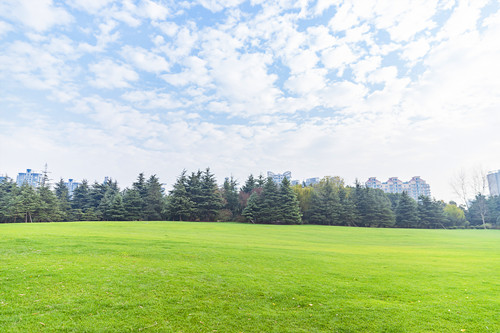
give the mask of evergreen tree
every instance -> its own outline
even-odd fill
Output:
[[[16,207],[16,215],[23,218],[25,222],[33,222],[35,216],[36,219],[36,212],[40,205],[40,201],[39,197],[34,189],[31,185],[24,183],[20,188],[17,202]]]
[[[443,207],[439,203],[427,196],[420,196],[418,206],[418,210],[419,228],[431,228],[433,229],[438,228],[445,228],[445,219],[443,211]]]
[[[339,200],[339,219],[341,225],[352,226],[357,226],[356,222],[358,218],[356,214],[356,207],[350,193],[351,188],[347,188],[343,187],[340,187],[338,192]]]
[[[59,179],[61,180],[55,185],[54,191],[58,201],[58,205],[61,212],[61,219],[64,221],[68,221],[72,219],[70,200],[69,192],[67,187],[64,183],[63,179]]]
[[[249,194],[251,194],[251,193],[257,186],[256,180],[254,178],[252,174],[251,173],[245,183],[241,189],[242,192]]]
[[[73,194],[71,200],[71,205],[73,209],[78,209],[82,211],[90,207],[90,202],[91,200],[89,192],[90,191],[88,183],[88,181],[84,179],[80,185],[73,191]]]
[[[38,195],[39,199],[39,206],[37,210],[36,222],[46,222],[61,221],[62,217],[62,212],[60,211],[56,195],[50,189],[47,185],[47,182],[44,182],[37,190]]]
[[[302,223],[301,215],[300,211],[299,202],[295,193],[291,187],[288,179],[284,178],[280,187],[280,201],[281,219],[281,223],[286,224],[298,224]]]
[[[242,215],[249,221],[253,223],[261,223],[262,209],[262,198],[258,191],[253,191],[248,200],[246,206],[243,210]]]
[[[202,213],[201,210],[201,206],[204,198],[201,180],[202,176],[202,173],[199,169],[196,173],[192,172],[190,176],[187,178],[186,189],[191,202],[193,203],[192,214],[189,218],[189,220],[196,221],[200,221]]]
[[[136,191],[139,195],[141,202],[140,208],[141,208],[140,216],[136,219],[145,219],[144,212],[146,204],[145,204],[147,196],[148,196],[148,191],[145,178],[144,173],[140,173],[137,179],[137,181],[132,184],[132,189]]]
[[[183,170],[181,174],[178,178],[175,184],[173,185],[173,189],[169,192],[169,196],[167,202],[167,214],[171,220],[178,221],[184,221],[188,220],[193,215],[194,207],[194,203],[191,199],[187,190],[187,183],[186,170]]]
[[[0,182],[0,222],[13,222],[14,220],[12,213],[13,212],[12,205],[14,203],[17,193],[18,189],[16,184],[11,178],[5,177],[7,178]]]
[[[334,185],[329,179],[324,179],[318,184],[314,186],[314,190],[311,197],[311,202],[308,219],[310,224],[335,225],[339,225],[340,223],[339,215],[340,211],[340,205],[338,193]]]
[[[145,204],[144,213],[146,220],[154,220],[154,221],[162,219],[162,213],[164,209],[163,204],[164,206],[163,190],[160,183],[158,178],[156,175],[152,175],[146,182],[146,197],[144,201]]]
[[[396,211],[396,226],[403,228],[414,228],[418,226],[418,217],[417,204],[414,199],[413,199],[405,192],[403,192],[399,200],[398,205]]]
[[[71,200],[71,205],[73,212],[73,216],[78,220],[84,220],[83,216],[87,210],[91,207],[91,203],[90,190],[87,180],[84,179],[80,185],[74,190]]]
[[[279,190],[277,184],[269,177],[266,181],[263,188],[261,196],[262,198],[262,203],[260,213],[260,218],[263,223],[281,223],[282,218],[281,211],[279,206],[280,196]]]
[[[125,190],[123,197],[123,202],[125,213],[124,219],[131,221],[141,220],[143,216],[143,210],[142,208],[144,203],[139,193],[139,191],[134,188]]]
[[[230,211],[233,218],[241,214],[241,208],[239,200],[237,185],[237,181],[232,178],[226,178],[223,185],[222,189],[222,193],[224,201],[224,208]]]
[[[119,193],[109,192],[113,194],[112,195],[109,205],[107,208],[106,213],[106,218],[104,219],[111,221],[119,221],[124,220],[126,212],[125,211],[123,203],[121,194]]]
[[[215,221],[218,212],[222,207],[223,203],[222,198],[217,185],[214,174],[211,173],[208,167],[203,173],[201,178],[202,200],[199,206],[200,218],[205,221]]]

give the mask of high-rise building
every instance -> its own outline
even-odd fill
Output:
[[[398,177],[393,177],[389,178],[386,182],[381,182],[374,177],[370,177],[366,183],[365,181],[365,186],[369,188],[380,189],[387,193],[402,193],[403,191],[407,192],[409,196],[418,201],[418,197],[422,195],[430,197],[431,195],[430,189],[430,185],[425,182],[420,176],[414,176],[410,181],[404,182],[398,179]]]
[[[40,184],[42,180],[42,174],[32,172],[32,169],[27,169],[26,173],[19,173],[16,179],[17,186],[21,186],[26,183],[27,184],[34,187],[38,187]]]
[[[64,184],[68,189],[68,193],[70,197],[72,196],[73,192],[80,184],[81,183],[76,182],[72,179],[68,179],[68,182],[65,182]]]
[[[267,172],[267,177],[272,179],[275,183],[280,184],[284,180],[282,179],[286,178],[290,181],[292,176],[290,171],[287,171],[282,174],[276,174],[270,171]]]
[[[315,177],[311,178],[307,178],[304,182],[305,186],[311,186],[315,184],[318,184],[319,183],[321,179],[318,177]]]
[[[500,195],[500,170],[496,170],[498,171],[493,171],[488,173],[487,178],[489,189],[489,190],[491,196],[496,196]]]

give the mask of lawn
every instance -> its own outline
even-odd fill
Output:
[[[158,331],[168,332],[500,332],[500,230],[436,230],[374,229],[316,226],[279,226],[224,223],[122,222],[77,222],[73,223],[0,224],[0,327],[3,332],[63,331],[94,332]]]

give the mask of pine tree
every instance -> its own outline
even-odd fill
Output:
[[[144,213],[146,220],[162,220],[162,213],[164,209],[164,205],[163,190],[160,183],[158,178],[156,175],[152,175],[146,182],[146,187],[147,191],[146,193]]]
[[[261,194],[262,198],[262,207],[260,211],[260,218],[263,223],[281,223],[282,216],[281,215],[281,211],[279,207],[280,198],[278,186],[276,184],[272,179],[273,178],[268,178],[265,183]]]
[[[242,192],[249,194],[251,194],[251,193],[257,186],[256,180],[254,178],[252,174],[251,173],[245,183],[241,189]]]
[[[45,181],[37,190],[39,198],[38,216],[36,217],[36,221],[41,222],[45,222],[62,221],[62,213],[60,209],[58,204],[56,195],[50,189]]]
[[[190,215],[189,220],[196,221],[200,221],[202,213],[201,210],[201,206],[204,198],[201,180],[202,176],[202,173],[199,169],[196,173],[192,171],[191,175],[187,178],[186,189],[190,200],[193,204],[191,217]]]
[[[25,183],[20,187],[20,188],[16,210],[18,216],[22,216],[25,222],[33,222],[34,219],[36,219],[36,212],[40,205],[40,199],[33,187]]]
[[[290,187],[290,183],[288,179],[284,178],[280,187],[280,199],[281,221],[284,224],[301,224],[302,222],[299,203],[296,195],[292,188]]]
[[[54,189],[56,197],[57,197],[58,201],[58,205],[62,215],[61,214],[61,219],[64,221],[68,221],[72,219],[70,199],[69,193],[68,189],[63,180],[64,179],[60,179],[60,181],[56,184]]]
[[[243,209],[242,214],[247,220],[253,223],[260,223],[263,221],[261,220],[262,214],[262,198],[257,191],[253,191],[253,192],[250,196],[247,202],[247,206]]]
[[[308,219],[310,224],[335,225],[340,224],[340,205],[338,193],[329,179],[325,179],[315,186],[311,198],[311,200]]]
[[[124,219],[131,221],[141,220],[143,216],[143,201],[140,195],[138,190],[133,188],[125,190],[123,197],[123,202],[125,213]]]
[[[222,198],[218,189],[214,174],[211,173],[208,167],[203,173],[201,179],[201,191],[202,199],[198,206],[200,219],[207,221],[215,221],[218,212],[222,207]]]
[[[122,197],[120,193],[113,193],[111,200],[106,212],[107,216],[106,220],[113,221],[119,221],[124,220],[126,212],[125,211],[123,204]]]
[[[7,177],[7,178],[0,182],[0,222],[13,222],[14,220],[12,205],[15,201],[15,197],[17,196],[18,189],[16,183],[12,179]]]
[[[403,228],[414,228],[418,226],[418,216],[417,205],[415,201],[405,192],[403,192],[399,200],[398,205],[396,209],[396,226]]]
[[[83,220],[83,217],[86,211],[91,207],[91,203],[90,190],[87,180],[84,179],[80,185],[74,190],[71,200],[71,206],[73,210],[73,215],[79,220]]]
[[[237,181],[232,178],[226,178],[223,185],[222,189],[222,193],[224,201],[224,208],[231,212],[233,218],[241,214],[241,206],[239,200],[237,185]]]
[[[139,195],[140,201],[141,199],[140,210],[140,216],[136,219],[147,219],[144,215],[145,206],[146,206],[145,202],[148,195],[148,191],[145,178],[144,173],[140,173],[138,176],[137,181],[132,184],[132,189],[136,191]]]
[[[167,214],[171,220],[178,221],[188,221],[193,214],[194,208],[194,203],[191,199],[187,190],[187,183],[186,170],[183,170],[181,174],[178,178],[172,189],[169,193],[167,201]]]
[[[419,228],[431,228],[433,229],[438,228],[445,228],[445,218],[443,210],[443,206],[439,203],[427,196],[420,196],[417,210],[418,212]]]

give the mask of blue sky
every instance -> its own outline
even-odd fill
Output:
[[[275,1],[205,0],[193,1],[31,0],[0,1],[0,173],[13,176],[27,168],[41,170],[46,162],[53,178],[101,180],[107,175],[117,179],[122,187],[128,186],[140,172],[158,175],[168,188],[184,168],[191,171],[209,166],[221,182],[231,174],[242,182],[250,174],[291,171],[294,179],[339,175],[348,183],[374,176],[383,181],[394,175],[405,181],[417,175],[428,181],[435,198],[448,200],[454,198],[449,184],[455,173],[480,167],[487,170],[500,169],[500,141],[497,134],[500,127],[500,14],[498,1],[324,1]]]

